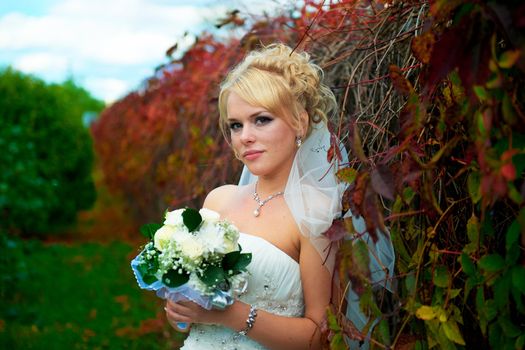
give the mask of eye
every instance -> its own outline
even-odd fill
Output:
[[[255,124],[258,125],[264,125],[270,123],[273,119],[272,117],[261,115],[262,116],[257,116],[255,119]]]
[[[242,128],[242,124],[238,122],[230,122],[229,125],[230,130],[233,132],[240,130]]]

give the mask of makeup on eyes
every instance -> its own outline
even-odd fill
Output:
[[[262,126],[267,124],[273,121],[275,117],[264,114],[260,114],[258,113],[249,117],[253,124],[257,126]],[[232,118],[233,119],[229,119],[229,126],[230,130],[235,131],[240,129],[243,125],[243,123],[237,120]]]

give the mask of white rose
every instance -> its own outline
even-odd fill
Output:
[[[215,225],[207,222],[205,222],[199,231],[198,237],[207,251],[211,252],[215,251],[221,253],[225,250],[224,243],[224,231]]]
[[[173,239],[176,234],[176,228],[172,226],[166,225],[164,226],[163,226],[155,232],[154,239],[154,244],[155,248],[161,251],[162,251],[168,246],[169,242]]]
[[[224,236],[224,251],[220,252],[226,254],[230,252],[238,250],[238,246],[239,232],[236,226],[230,223],[228,223],[225,227],[226,233]]]
[[[183,225],[183,219],[182,214],[184,211],[184,209],[179,209],[166,213],[165,218],[164,224],[167,225],[178,226]]]
[[[188,237],[187,239],[183,240],[180,244],[180,249],[183,255],[187,257],[188,259],[192,260],[196,260],[202,257],[203,251],[203,246],[193,237]]]
[[[189,232],[185,226],[181,226],[183,227],[179,228],[172,238],[172,239],[176,244],[180,246],[182,243],[183,242],[189,239],[192,239],[193,235]]]
[[[212,210],[205,208],[201,208],[199,211],[199,212],[204,222],[214,223],[220,220],[220,214]]]
[[[230,240],[225,240],[224,245],[224,250],[219,252],[225,254],[229,253],[233,251],[237,251],[238,249],[238,243]]]

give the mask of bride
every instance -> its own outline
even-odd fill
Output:
[[[337,106],[331,90],[321,83],[322,70],[310,61],[308,54],[293,51],[283,44],[275,44],[249,54],[228,76],[221,86],[219,99],[220,125],[235,154],[245,165],[240,184],[219,187],[209,193],[203,206],[220,213],[221,217],[235,224],[242,233],[239,242],[243,250],[252,253],[252,261],[248,267],[248,289],[238,296],[235,302],[224,310],[207,310],[190,301],[166,303],[166,317],[174,329],[179,321],[193,325],[182,349],[321,349],[320,327],[330,301],[332,273],[335,250],[322,234],[329,228],[334,218],[341,213],[340,201],[344,187],[335,177],[336,166],[327,162],[327,152],[330,146],[330,135],[326,126],[327,116]]]

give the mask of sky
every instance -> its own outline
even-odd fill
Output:
[[[110,103],[137,89],[145,79],[152,76],[156,67],[166,62],[165,51],[177,41],[180,52],[193,43],[195,35],[212,29],[214,23],[232,9],[249,10],[253,13],[282,6],[278,1],[258,0],[63,0],[1,0],[0,5],[0,68],[10,66],[23,72],[32,74],[47,81],[60,83],[70,78],[90,92],[94,97]]]

